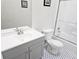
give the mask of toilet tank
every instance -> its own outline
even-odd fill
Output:
[[[53,35],[53,29],[45,29],[47,30],[43,30],[42,33],[45,34],[45,39],[51,39]]]

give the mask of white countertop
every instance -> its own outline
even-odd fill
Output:
[[[28,42],[36,39],[44,36],[45,35],[27,26],[24,27],[19,27],[22,28],[24,30],[24,34],[18,35],[17,34],[15,30],[15,28],[3,30],[1,30],[1,51],[4,51],[12,48],[17,46]]]

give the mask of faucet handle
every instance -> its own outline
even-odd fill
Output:
[[[15,29],[18,35],[23,34],[23,30],[17,27],[16,29]]]
[[[18,33],[19,29],[18,27],[14,29],[16,30],[14,31],[17,31]]]

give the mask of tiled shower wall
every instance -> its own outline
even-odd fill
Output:
[[[77,0],[67,0],[63,1],[65,0],[61,0],[60,5],[58,17],[56,26],[55,35],[59,36],[59,37],[63,38],[68,41],[69,41],[75,44],[77,43]]]

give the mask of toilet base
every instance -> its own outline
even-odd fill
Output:
[[[45,47],[46,51],[53,55],[57,56],[61,54],[62,50],[62,48],[60,49],[53,47],[51,47],[48,43]]]

